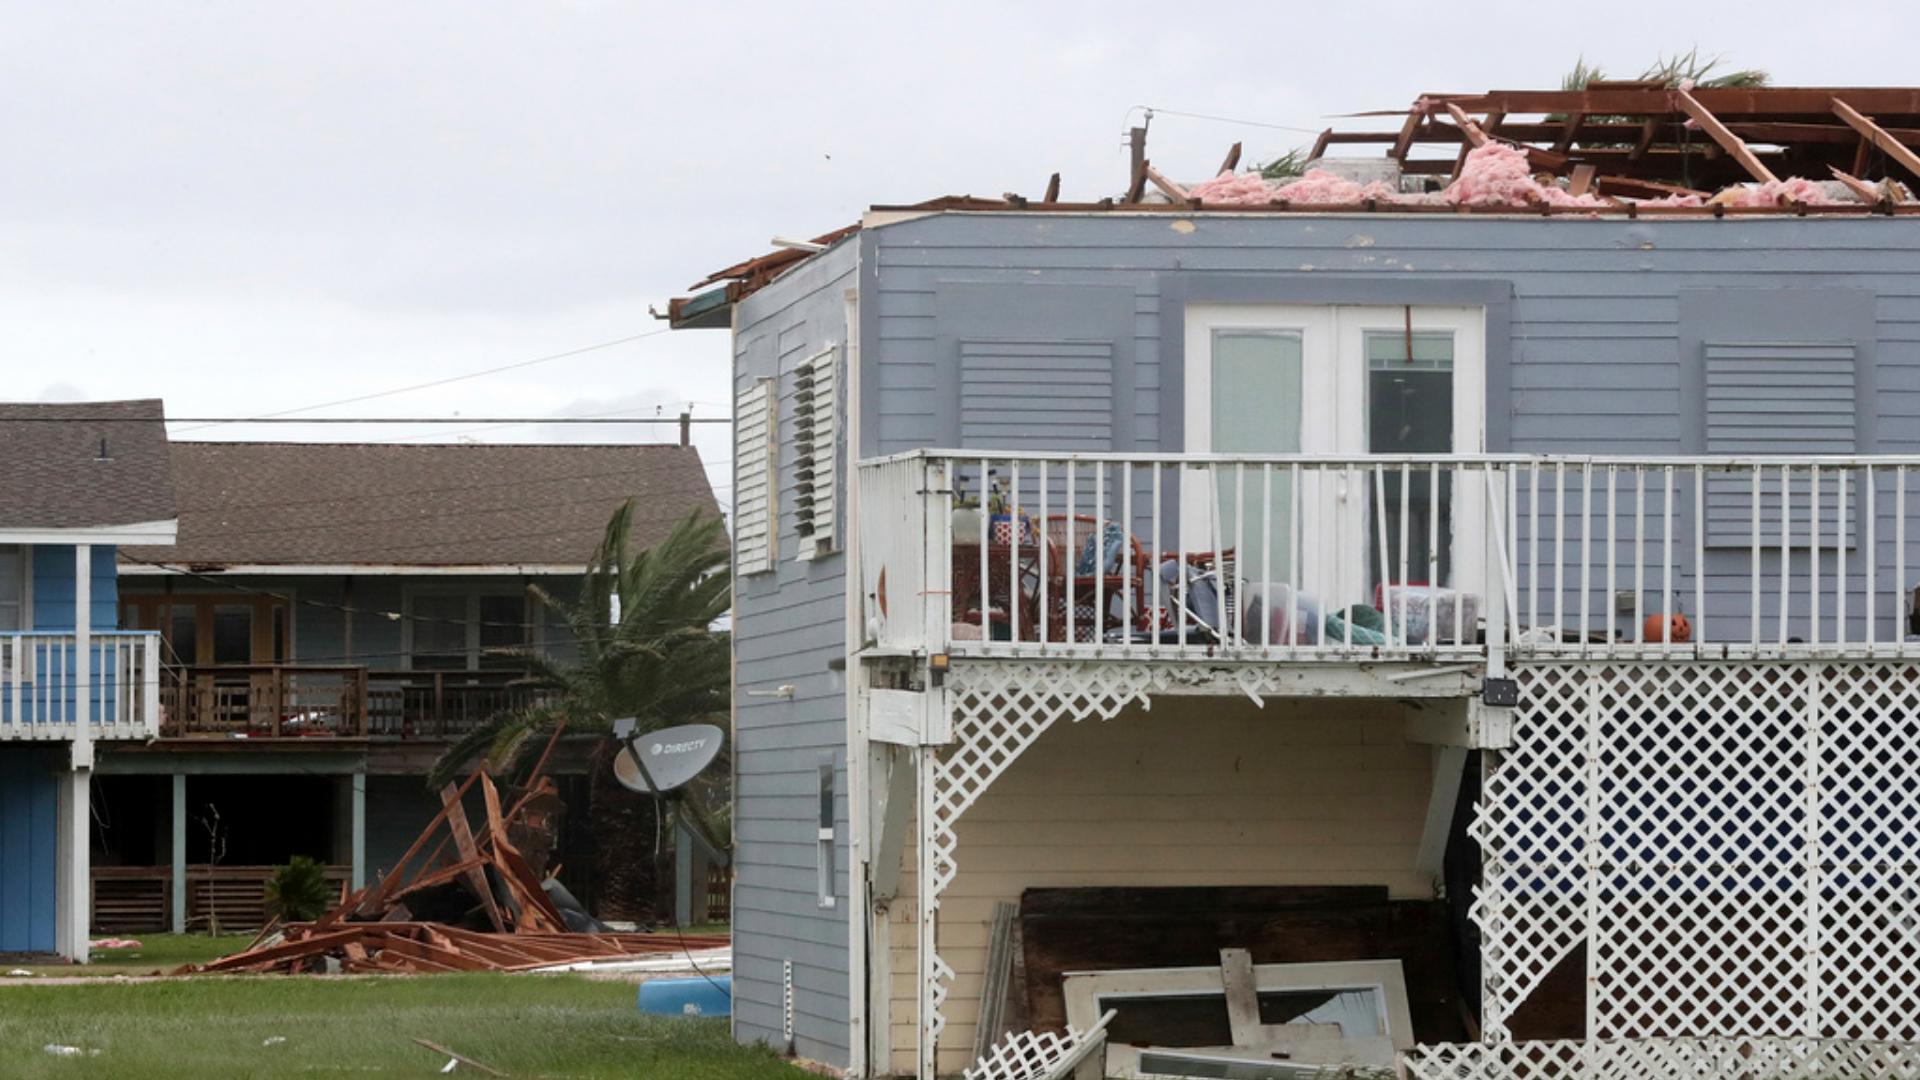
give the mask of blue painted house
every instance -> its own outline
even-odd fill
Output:
[[[55,953],[81,962],[87,958],[90,806],[90,783],[98,743],[154,738],[160,723],[158,634],[120,630],[115,551],[120,544],[171,544],[176,524],[161,402],[151,400],[60,404],[0,404],[0,571],[0,953]]]
[[[1584,93],[1498,93],[1417,105],[1382,168],[1411,187],[1488,132],[1559,145],[1526,152],[1604,194],[1576,204],[1453,205],[1439,199],[1208,203],[1140,168],[1127,198],[1075,203],[962,197],[874,209],[850,229],[728,268],[672,308],[678,326],[729,329],[736,395],[734,1032],[864,1075],[956,1075],[1009,1032],[1082,1032],[1113,1008],[1108,1075],[1140,1076],[1143,1052],[1216,1058],[1192,1075],[1233,1075],[1219,1055],[1372,1063],[1420,1077],[1738,1076],[1763,1058],[1782,1075],[1898,1075],[1919,1066],[1920,906],[1920,618],[1920,207],[1890,185],[1780,198],[1642,200],[1687,179],[1719,188],[1750,170],[1828,167],[1911,182],[1920,158],[1876,124],[1920,124],[1916,90],[1684,91],[1637,83]],[[1308,999],[1332,990],[1359,1010],[1332,1019]],[[1408,142],[1451,139],[1443,158],[1408,157]],[[1797,143],[1734,152],[1741,134]]]

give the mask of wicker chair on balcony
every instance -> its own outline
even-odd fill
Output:
[[[1072,610],[1072,641],[1085,643],[1103,640],[1114,630],[1129,634],[1139,623],[1143,608],[1143,585],[1150,561],[1140,543],[1115,521],[1100,521],[1088,515],[1050,515],[1046,520],[1046,538],[1050,548],[1047,589],[1047,633],[1049,642],[1068,642],[1068,612]]]

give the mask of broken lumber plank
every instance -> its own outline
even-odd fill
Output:
[[[1147,178],[1163,195],[1176,202],[1185,202],[1190,201],[1190,197],[1185,189],[1175,182],[1163,175],[1148,162],[1144,166]]]
[[[1056,172],[1051,174],[1045,188],[1042,201],[1046,203],[1053,203],[1058,202],[1060,193],[1061,179],[1060,173]]]
[[[1715,142],[1741,165],[1755,179],[1765,183],[1777,183],[1777,177],[1764,165],[1743,140],[1733,133],[1710,111],[1703,106],[1689,90],[1674,90],[1674,99],[1681,109],[1701,127]]]
[[[1871,205],[1878,205],[1884,198],[1883,192],[1874,186],[1845,171],[1830,165],[1831,174],[1856,197],[1862,202]]]
[[[1568,191],[1570,195],[1577,197],[1586,194],[1592,186],[1597,170],[1593,164],[1582,163],[1575,166],[1570,179]]]
[[[459,793],[451,783],[442,788],[440,795],[456,849],[466,868],[464,875],[486,912],[490,923],[496,931],[505,931],[505,926],[484,870]]]
[[[1424,109],[1417,106],[1408,111],[1407,118],[1395,139],[1390,156],[1399,162],[1404,163],[1415,135],[1424,117]]]
[[[448,970],[473,971],[491,970],[491,965],[482,959],[439,947],[429,943],[395,935],[390,937],[379,946],[379,951],[382,955],[390,953],[405,957],[412,961],[440,966]]]
[[[1660,198],[1668,196],[1696,196],[1704,200],[1712,196],[1710,192],[1652,181],[1614,175],[1602,175],[1595,178],[1594,185],[1601,194],[1641,198]]]
[[[384,907],[388,893],[399,885],[403,870],[411,859],[420,851],[446,818],[445,807],[432,818],[414,842],[381,879],[377,888],[372,890],[350,913],[355,914],[372,910],[377,911]],[[485,774],[483,767],[476,767],[458,789],[458,793],[461,797],[473,783]]]
[[[1241,159],[1242,151],[1242,142],[1236,141],[1230,148],[1216,175],[1227,175],[1233,172]]]
[[[563,918],[508,837],[505,822],[501,816],[499,795],[490,778],[482,776],[481,786],[488,819],[489,833],[493,840],[496,868],[500,870],[509,890],[519,898],[522,908],[521,917],[515,921],[515,929],[549,929],[564,933],[566,926]]]
[[[412,1040],[422,1046],[460,1063],[495,1077],[507,1077],[509,1074],[460,1054],[441,1045],[423,1038],[416,1037]]]
[[[1257,992],[1256,979],[1250,951],[1245,948],[1225,948],[1220,951],[1221,977],[1233,1044],[1237,1046],[1258,1046],[1264,1042]]]
[[[1862,114],[1840,98],[1834,97],[1831,106],[1834,114],[1863,137],[1915,175],[1920,175],[1920,155],[1882,128],[1870,118]]]
[[[320,954],[335,946],[349,941],[361,939],[368,931],[359,927],[317,934],[213,961],[199,968],[205,972],[230,971],[286,959]]]
[[[1489,141],[1489,137],[1469,115],[1457,105],[1449,102],[1446,107],[1450,115],[1461,131],[1466,141],[1471,147],[1476,149],[1485,145]]]
[[[404,888],[392,895],[389,902],[394,902],[414,893],[441,885],[460,877],[480,872],[488,863],[484,856],[475,855],[473,858],[456,863],[416,879]],[[478,888],[484,888],[484,876]],[[504,926],[499,926],[500,931],[504,932]]]

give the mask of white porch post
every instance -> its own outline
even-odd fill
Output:
[[[88,843],[90,770],[71,769],[61,775],[57,785],[56,827],[56,951],[80,964],[87,961],[90,924],[90,865]]]
[[[367,776],[365,772],[355,772],[350,775],[350,822],[351,890],[360,890],[366,886],[367,871],[366,838],[367,815],[366,810]]]
[[[188,872],[187,857],[187,775],[175,774],[171,777],[172,785],[170,906],[172,933],[185,933],[187,920]]]
[[[937,900],[933,893],[933,850],[931,840],[934,794],[935,747],[922,745],[915,751],[916,769],[918,774],[916,823],[917,855],[915,890],[917,902],[917,936],[916,963],[918,980],[917,1035],[917,1080],[935,1080],[936,1049],[934,983],[935,915]]]
[[[70,769],[61,777],[57,814],[56,950],[78,963],[87,962],[91,899],[90,870],[90,774],[93,758],[91,718],[95,691],[91,674],[91,544],[75,544],[74,619],[74,649],[72,665],[71,710],[72,729]]]
[[[91,544],[75,544],[73,694],[72,766],[76,769],[90,769],[93,763],[91,719],[95,694],[91,673]]]

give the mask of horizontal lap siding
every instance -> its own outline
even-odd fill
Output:
[[[1270,280],[1273,303],[1296,301],[1299,288],[1350,290],[1354,304],[1404,282],[1489,281],[1511,290],[1505,372],[1490,372],[1489,428],[1499,451],[1565,454],[1707,453],[1702,341],[1820,341],[1849,331],[1851,316],[1792,321],[1784,333],[1730,334],[1685,297],[1730,290],[1797,291],[1803,307],[1810,292],[1854,290],[1868,295],[1859,401],[1876,415],[1865,452],[1920,453],[1920,219],[1821,219],[1652,221],[1300,215],[1171,217],[947,214],[879,228],[869,303],[878,305],[879,340],[868,346],[867,454],[952,444],[961,432],[939,382],[942,367],[958,364],[949,338],[1011,336],[1016,328],[987,304],[943,338],[942,290],[997,285],[1035,294],[1037,286],[1125,288],[1133,295],[1132,313],[1105,332],[1131,349],[1115,410],[1131,424],[1115,430],[1140,451],[1178,451],[1180,371],[1169,363],[1182,344],[1167,339],[1166,276]],[[1728,618],[1747,612],[1748,580],[1735,552],[1709,553],[1707,615]],[[1085,448],[1051,436],[1052,425],[1071,412],[1035,403],[1017,443],[1004,434],[962,442],[968,448]],[[1892,501],[1879,503],[1876,541],[1882,567],[1892,567]],[[1681,500],[1675,550],[1692,562],[1691,494]],[[1589,611],[1608,618],[1612,604],[1598,578],[1589,583]],[[1888,572],[1880,574],[1882,618],[1894,605]],[[1780,449],[1825,447],[1809,430]],[[1920,567],[1920,528],[1915,528],[1906,562]],[[1577,583],[1569,581],[1563,610],[1578,613]],[[1852,634],[1864,629],[1857,603],[1848,613]],[[1083,319],[1059,340],[1090,336]],[[1692,611],[1690,567],[1679,584]],[[1850,556],[1849,575],[1862,578],[1858,550]]]
[[[978,1010],[993,907],[997,901],[1017,902],[1023,889],[1042,886],[1374,884],[1403,897],[1431,896],[1431,882],[1414,867],[1431,779],[1431,750],[1404,742],[1402,714],[1394,703],[1269,701],[1263,710],[1246,701],[1159,699],[1149,713],[1132,709],[1113,721],[1058,722],[963,815],[958,828],[958,874],[940,901],[940,954],[956,971],[941,1043],[940,1072],[958,1072],[966,1063]],[[892,905],[893,1067],[910,1072],[914,1043],[913,852],[907,851],[903,894]]]
[[[856,247],[851,242],[780,279],[736,308],[735,389],[762,378],[775,378],[779,440],[775,463],[777,549],[771,572],[736,578],[734,616],[736,680],[733,746],[735,768],[734,1029],[741,1041],[782,1041],[784,961],[793,963],[796,1052],[804,1057],[845,1065],[849,1046],[849,1010],[844,675],[831,665],[844,657],[844,554],[798,562],[795,425],[796,368],[829,346],[846,346],[844,291],[855,283]],[[818,768],[824,762],[836,768],[836,906],[821,908],[817,888]],[[844,548],[848,525],[844,511],[834,530],[837,548]],[[791,700],[767,693],[785,684],[795,687]]]

